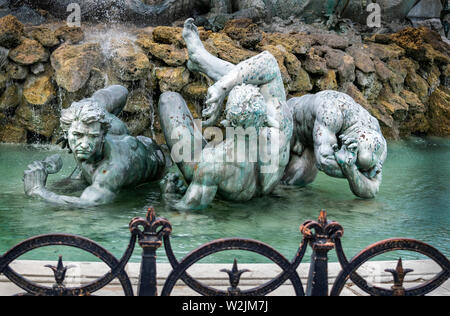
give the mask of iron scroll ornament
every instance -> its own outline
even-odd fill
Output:
[[[129,245],[124,255],[120,261],[116,259],[113,255],[101,246],[90,240],[79,236],[62,234],[54,234],[52,235],[44,235],[38,236],[28,239],[14,247],[6,253],[0,259],[0,272],[4,274],[9,280],[32,296],[89,296],[103,288],[116,278],[119,280],[124,292],[125,296],[133,296],[133,290],[130,279],[124,269],[130,258],[134,250],[136,239],[136,235],[132,235]],[[60,280],[57,275],[65,268],[62,263],[62,258],[60,257],[57,267],[48,267],[54,269],[56,284],[52,287],[48,287],[39,285],[25,278],[10,268],[9,264],[26,253],[38,248],[48,247],[49,246],[63,246],[74,247],[90,253],[96,256],[110,267],[111,271],[106,274],[102,277],[84,286],[69,288],[62,286],[65,276],[65,272]]]
[[[0,257],[0,271],[12,282],[28,293],[20,295],[51,296],[81,296],[91,295],[108,285],[113,279],[118,278],[126,296],[134,296],[130,280],[124,269],[134,251],[136,241],[143,249],[138,289],[138,296],[157,296],[157,287],[156,250],[164,245],[166,254],[173,269],[163,287],[162,296],[170,295],[177,281],[181,280],[194,291],[204,296],[262,296],[273,292],[288,280],[290,280],[297,296],[328,296],[328,252],[335,249],[342,269],[331,289],[331,297],[340,295],[349,278],[360,289],[371,296],[423,296],[437,288],[450,278],[450,262],[444,255],[430,245],[411,239],[390,239],[373,244],[348,261],[343,250],[341,239],[345,231],[339,223],[327,220],[327,212],[321,211],[318,221],[306,221],[300,228],[303,238],[294,259],[290,261],[270,246],[255,240],[235,238],[221,239],[206,244],[193,251],[179,262],[175,256],[171,246],[170,236],[172,232],[172,226],[167,219],[156,217],[154,209],[149,209],[146,218],[134,218],[129,225],[131,236],[128,246],[120,261],[97,243],[82,237],[63,234],[43,235],[31,238],[17,245]],[[53,287],[42,286],[28,280],[10,268],[9,264],[31,250],[54,245],[79,248],[96,256],[110,267],[111,271],[89,284],[75,288],[66,288],[63,283],[67,271],[71,267],[65,267],[60,256],[57,266],[46,266],[55,272],[55,283]],[[206,286],[187,273],[188,268],[204,258],[216,253],[229,250],[239,250],[253,252],[268,258],[282,269],[281,273],[270,281],[256,288],[243,290],[238,287],[241,276],[249,271],[239,269],[235,259],[232,269],[220,271],[229,275],[230,287],[225,291]],[[370,285],[357,272],[358,268],[369,260],[383,253],[401,250],[417,252],[427,256],[443,269],[435,278],[419,286],[405,290],[403,283],[406,274],[413,270],[404,269],[400,259],[396,269],[386,270],[394,276],[394,285],[390,290]],[[297,271],[309,245],[313,251],[306,292]]]

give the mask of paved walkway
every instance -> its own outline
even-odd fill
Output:
[[[75,267],[67,272],[66,287],[72,287],[91,282],[108,272],[109,268],[105,264],[99,263],[75,262],[65,262],[65,265],[75,265]],[[190,274],[206,285],[217,288],[225,289],[229,286],[228,275],[219,271],[225,268],[230,270],[232,265],[212,264],[198,264],[187,270]],[[32,281],[43,285],[50,286],[55,282],[52,271],[44,266],[48,264],[55,265],[57,262],[35,261],[15,261],[10,267]],[[281,271],[276,265],[266,264],[240,264],[238,268],[251,270],[251,272],[243,274],[240,285],[241,289],[253,288],[273,279]],[[367,281],[375,285],[387,288],[392,286],[392,275],[383,271],[387,269],[395,269],[397,262],[389,261],[382,262],[368,262],[357,271]],[[421,284],[433,278],[442,269],[432,261],[406,261],[402,264],[406,268],[415,269],[413,273],[408,274],[405,281],[405,287],[410,288]],[[23,292],[1,274],[0,279],[0,295],[12,295]],[[120,285],[116,279],[111,284],[95,295],[107,295],[118,296],[123,295]],[[171,269],[170,264],[158,264],[158,283],[159,293]],[[182,296],[196,296],[195,292],[185,286],[183,282],[179,282],[171,295]],[[137,284],[140,265],[131,263],[127,266],[126,270],[135,288]],[[341,295],[346,296],[361,296],[366,295],[353,284],[348,283]],[[295,295],[289,280],[284,285],[271,294],[277,296]],[[447,281],[444,285],[429,295],[437,296],[450,296],[450,281]],[[329,270],[330,288],[340,270],[339,263],[330,263]],[[310,264],[302,264],[299,268],[299,274],[305,287]]]

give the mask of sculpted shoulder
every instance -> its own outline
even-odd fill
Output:
[[[132,164],[133,158],[139,146],[139,142],[134,137],[128,136],[114,136],[108,135],[106,138],[105,145],[104,158],[98,166],[94,176],[94,182],[98,183],[105,186],[114,191],[119,189],[125,184],[126,175]]]

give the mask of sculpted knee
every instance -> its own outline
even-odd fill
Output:
[[[171,107],[176,105],[177,104],[184,103],[184,101],[182,97],[179,93],[173,92],[165,92],[160,96],[159,103],[159,108],[162,109],[166,109],[167,107]]]

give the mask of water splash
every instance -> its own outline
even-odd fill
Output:
[[[113,57],[113,53],[116,47],[132,43],[133,45],[137,38],[133,33],[133,29],[127,29],[127,27],[123,25],[97,25],[99,26],[85,29],[85,42],[90,42],[97,43],[101,46],[101,51],[105,59],[108,60]]]

